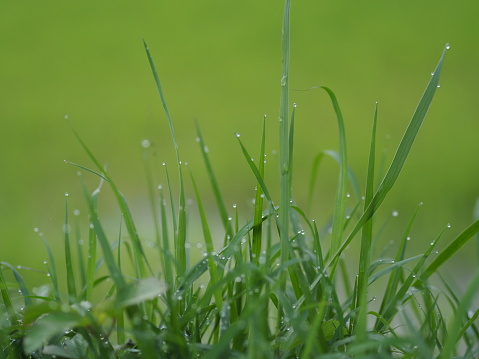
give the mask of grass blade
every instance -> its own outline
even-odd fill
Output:
[[[158,74],[149,49],[145,41],[144,40],[144,45],[155,82],[165,113],[167,118],[171,134],[175,150],[179,176],[179,205],[178,222],[177,235],[176,258],[178,265],[178,271],[177,275],[180,277],[184,276],[187,267],[186,248],[186,203],[185,198],[183,177],[178,145],[171,116],[167,105]]]
[[[342,253],[365,223],[370,219],[380,206],[393,186],[401,172],[414,141],[426,115],[438,85],[441,71],[447,49],[450,47],[447,44],[444,50],[433,74],[420,101],[399,145],[397,151],[389,168],[384,178],[369,205],[347,238],[341,247],[330,260],[328,267],[335,262],[337,257]]]
[[[215,262],[215,253],[214,248],[213,241],[206,216],[206,213],[202,203],[198,188],[194,180],[193,176],[191,176],[195,193],[197,200],[203,231],[204,238],[206,246],[207,254],[207,260],[208,264],[209,272],[211,279],[208,286],[213,285],[219,280],[217,265]],[[219,310],[221,310],[223,303],[221,289],[214,291],[215,303]]]
[[[64,233],[64,245],[66,265],[67,285],[69,299],[69,303],[72,304],[75,302],[77,297],[75,279],[73,269],[73,265],[70,244],[69,232],[68,213],[68,194],[66,194],[65,216]]]
[[[473,238],[475,234],[479,233],[479,220],[476,220],[465,230],[454,239],[435,259],[426,269],[421,275],[420,278],[421,281],[425,281],[433,274],[450,258],[465,244],[466,244],[469,239]]]
[[[197,135],[197,140],[200,146],[201,152],[213,191],[222,222],[227,234],[231,237],[233,237],[233,231],[227,210],[222,196],[219,187],[217,180],[212,167],[211,163],[209,159],[208,153],[205,149],[207,148],[204,142],[198,123],[195,123],[196,127]]]

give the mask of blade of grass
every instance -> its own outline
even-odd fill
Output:
[[[339,146],[340,168],[334,209],[332,230],[330,252],[332,254],[336,253],[339,249],[341,244],[344,230],[344,226],[346,218],[345,214],[346,208],[346,200],[348,172],[346,140],[344,121],[342,115],[337,99],[333,91],[327,87],[323,86],[318,86],[326,91],[330,98],[336,115],[339,133]],[[334,274],[337,263],[338,257],[333,257],[331,260],[331,276],[334,277]]]
[[[195,122],[197,134],[197,140],[200,146],[201,151],[207,172],[213,191],[222,222],[227,234],[231,237],[233,237],[233,231],[227,210],[215,175],[207,152],[205,143],[198,124],[199,123]]]
[[[429,108],[436,90],[438,86],[440,74],[447,49],[449,49],[449,45],[446,45],[441,57],[421,99],[398,147],[397,151],[385,176],[369,205],[343,244],[330,260],[328,267],[335,263],[337,259],[359,231],[378,209],[395,183],[399,175],[403,168],[412,146]]]
[[[77,297],[75,280],[73,268],[73,264],[70,245],[69,231],[68,210],[68,194],[65,194],[66,198],[65,211],[64,238],[64,245],[66,265],[67,285],[69,299],[69,303],[72,304],[77,301]]]
[[[417,276],[419,272],[432,252],[435,246],[446,230],[444,229],[435,240],[431,244],[427,250],[422,256],[408,277],[394,296],[394,297],[389,300],[386,305],[381,312],[383,319],[387,322],[391,322],[398,310],[398,307],[405,297],[407,292],[411,289],[412,284],[416,281]],[[381,330],[384,323],[383,321],[376,323],[376,328],[378,331]]]
[[[475,234],[479,233],[479,220],[476,220],[466,229],[453,240],[434,260],[421,274],[420,279],[421,281],[425,281],[433,274],[448,260],[464,245],[466,244],[469,239],[473,238]]]
[[[19,291],[21,292],[23,299],[24,297],[25,308],[30,306],[32,303],[31,296],[26,283],[24,279],[21,275],[16,269],[16,268],[11,265],[8,263],[4,262],[0,262],[0,264],[8,267],[11,269],[16,281],[18,285]]]
[[[260,184],[258,183],[256,188],[256,192],[254,213],[254,217],[252,246],[252,250],[254,261],[257,265],[260,263],[261,250],[262,246],[262,225],[263,221],[262,217],[263,207],[263,200],[264,194]],[[258,165],[259,175],[264,179],[264,168],[266,128],[266,122],[264,117],[263,122],[263,126],[261,146]]]
[[[443,349],[440,354],[439,359],[451,358],[456,344],[461,338],[459,335],[465,327],[462,323],[463,323],[463,319],[467,314],[469,307],[473,300],[476,296],[479,289],[479,270],[476,270],[474,275],[460,302],[456,313],[451,323],[450,323],[448,332],[449,334],[447,338]]]
[[[146,268],[149,264],[142,247],[132,216],[125,198],[109,175],[82,139],[70,123],[69,123],[73,133],[84,150],[100,172],[101,172],[102,176],[109,184],[114,194],[125,222],[126,227],[132,243],[135,259],[135,269],[137,278],[142,278],[146,277]]]
[[[289,258],[289,224],[290,216],[289,209],[291,197],[291,189],[290,160],[290,146],[288,118],[289,114],[289,77],[290,55],[290,0],[286,0],[284,6],[284,11],[282,29],[282,65],[281,94],[279,116],[280,170],[280,213],[279,213],[281,253],[281,263],[287,262]],[[286,284],[286,273],[282,273],[280,280],[280,288],[284,291]],[[284,312],[280,308],[278,319],[278,327]]]
[[[61,302],[61,300],[58,282],[58,278],[56,268],[55,259],[48,243],[45,239],[42,233],[39,233],[40,237],[44,244],[47,250],[48,257],[48,261],[44,261],[47,267],[48,275],[50,278],[52,282],[54,293],[55,298],[57,302]]]
[[[160,81],[153,59],[149,50],[147,43],[144,40],[144,45],[155,82],[168,122],[175,150],[177,164],[179,176],[179,206],[178,217],[177,240],[176,253],[175,257],[177,261],[178,267],[177,275],[180,277],[184,276],[187,267],[186,248],[186,205],[184,189],[184,185],[181,162],[179,154],[178,142],[177,141],[171,116],[167,105]]]
[[[198,188],[195,181],[193,176],[191,176],[192,181],[198,205],[198,209],[200,214],[201,222],[203,230],[203,234],[206,246],[207,254],[207,259],[210,277],[210,281],[208,285],[214,285],[219,279],[217,265],[215,262],[215,254],[213,241],[207,219],[205,210],[202,203]],[[221,289],[214,291],[215,303],[219,311],[223,305],[223,301]]]
[[[372,219],[365,223],[362,232],[359,267],[358,274],[358,282],[357,303],[359,306],[359,312],[357,322],[355,327],[359,342],[367,340],[367,286],[369,275],[369,271],[371,259],[371,247],[372,237],[373,223]],[[369,205],[374,194],[374,181],[375,171],[376,149],[376,134],[378,107],[377,103],[376,103],[373,123],[369,157],[365,196],[365,209]]]
[[[3,274],[3,270],[0,264],[0,291],[2,295],[4,305],[5,305],[10,323],[10,325],[15,326],[18,322],[18,318],[10,296],[7,283],[4,278]]]

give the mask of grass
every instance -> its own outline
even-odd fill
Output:
[[[316,171],[324,155],[333,157],[339,164],[339,176],[330,234],[309,218],[310,214],[295,204],[294,195],[298,189],[293,186],[294,132],[296,108],[289,105],[289,19],[290,1],[286,0],[283,23],[283,63],[279,120],[279,198],[277,203],[265,177],[266,120],[263,125],[256,162],[237,133],[239,148],[257,183],[254,208],[249,221],[240,223],[237,207],[230,211],[224,201],[201,131],[197,125],[198,142],[223,228],[212,232],[211,223],[193,173],[189,173],[202,230],[188,234],[190,210],[186,206],[185,187],[187,183],[171,116],[153,59],[145,42],[145,50],[169,125],[175,148],[179,185],[178,193],[173,193],[168,169],[165,165],[166,188],[154,189],[147,141],[144,155],[155,234],[154,251],[145,250],[126,200],[109,174],[78,134],[73,130],[79,142],[92,161],[94,168],[72,164],[89,173],[98,176],[100,184],[92,193],[84,186],[90,221],[86,256],[76,244],[82,235],[72,236],[67,229],[64,240],[66,283],[60,283],[59,268],[47,242],[49,286],[41,292],[31,290],[16,267],[2,261],[0,269],[1,313],[0,358],[317,358],[477,358],[479,354],[478,309],[472,308],[479,289],[479,271],[475,272],[464,294],[458,296],[446,281],[441,291],[429,283],[431,276],[440,277],[439,270],[459,249],[479,232],[479,221],[475,221],[436,255],[435,247],[448,227],[444,227],[423,253],[407,258],[408,237],[419,207],[413,214],[393,259],[375,255],[381,227],[376,224],[378,210],[400,174],[435,93],[448,45],[443,52],[384,177],[376,189],[376,128],[378,120],[378,105],[373,117],[369,161],[363,198],[348,164],[345,128],[338,100],[330,87],[319,87],[330,99],[336,115],[339,133],[339,152],[323,151],[315,163],[309,191],[313,193]],[[110,236],[105,230],[98,212],[99,195],[106,184],[113,191],[122,215],[122,228],[126,229],[126,236]],[[354,240],[360,243],[358,274],[351,274],[344,251]],[[198,261],[193,258],[189,237],[202,237],[206,251]],[[367,290],[379,281],[384,289],[384,295],[372,298]],[[357,194],[354,205],[349,209],[348,191]],[[66,200],[65,228],[71,227]]]

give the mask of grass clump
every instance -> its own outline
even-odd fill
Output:
[[[446,285],[442,292],[430,285],[429,280],[451,256],[479,231],[479,221],[474,222],[436,256],[435,247],[446,228],[427,247],[424,253],[406,258],[407,239],[417,212],[413,214],[393,259],[373,257],[376,228],[375,219],[379,208],[399,176],[437,88],[447,46],[442,55],[382,181],[375,188],[377,105],[372,126],[369,159],[364,197],[359,196],[350,210],[347,203],[348,189],[359,194],[359,187],[348,166],[345,128],[338,100],[331,88],[319,87],[330,99],[335,112],[339,131],[339,152],[326,151],[316,160],[315,167],[326,153],[339,163],[339,177],[330,234],[293,202],[293,175],[295,108],[289,106],[289,19],[290,1],[286,0],[283,23],[283,63],[279,120],[279,200],[275,199],[265,178],[266,121],[263,125],[258,161],[254,161],[237,133],[239,147],[257,183],[254,208],[250,221],[240,223],[237,209],[231,213],[225,204],[201,132],[197,126],[198,141],[223,227],[222,233],[213,232],[195,178],[191,175],[202,230],[189,235],[201,236],[207,252],[197,262],[191,259],[187,229],[189,224],[185,195],[185,176],[172,120],[152,57],[145,42],[145,48],[175,146],[179,186],[178,193],[172,193],[169,174],[166,168],[167,188],[156,192],[149,177],[151,206],[156,234],[155,253],[147,253],[139,236],[126,200],[109,174],[78,135],[78,140],[93,162],[95,169],[77,166],[98,176],[101,184],[92,192],[84,190],[89,210],[88,252],[84,259],[81,251],[74,251],[74,240],[65,232],[66,287],[61,286],[55,259],[45,242],[49,255],[47,269],[51,282],[39,292],[31,291],[17,268],[2,262],[0,269],[1,313],[0,358],[342,358],[449,358],[459,354],[463,358],[477,358],[479,354],[479,331],[476,324],[479,310],[470,310],[479,289],[479,272],[475,273],[465,293],[459,297]],[[98,212],[98,198],[104,184],[110,186],[117,200],[128,239],[113,239],[106,233]],[[348,274],[344,252],[353,240],[360,241],[359,265],[356,276]],[[370,298],[368,289],[378,281],[384,284],[384,295]],[[69,226],[69,209],[66,205],[65,227]],[[80,270],[74,271],[74,262],[78,262]],[[445,311],[454,313],[446,318]]]

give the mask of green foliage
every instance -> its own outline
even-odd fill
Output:
[[[474,359],[479,353],[478,309],[470,311],[479,290],[479,271],[475,274],[463,297],[459,298],[448,285],[441,291],[429,284],[430,279],[450,257],[479,232],[479,221],[475,222],[448,245],[431,263],[427,264],[445,229],[427,247],[423,254],[407,257],[406,250],[409,234],[417,213],[413,214],[393,260],[375,256],[376,218],[379,209],[401,172],[436,91],[446,49],[443,53],[382,182],[375,188],[377,105],[374,116],[365,194],[361,200],[358,183],[348,164],[345,127],[338,100],[331,88],[323,87],[332,103],[339,128],[339,152],[325,151],[315,161],[310,189],[312,194],[317,169],[325,153],[339,163],[339,179],[331,225],[321,229],[308,213],[294,204],[293,172],[295,108],[289,108],[289,19],[290,1],[286,0],[283,22],[283,68],[281,82],[279,152],[279,206],[275,204],[276,196],[265,177],[265,157],[267,122],[263,121],[258,162],[254,160],[238,134],[238,144],[257,184],[251,219],[241,225],[237,209],[230,213],[224,201],[202,134],[197,125],[198,140],[223,229],[214,231],[202,198],[203,193],[191,175],[202,232],[187,220],[193,212],[187,209],[182,163],[172,121],[154,62],[146,42],[145,49],[168,121],[175,148],[179,183],[177,208],[168,170],[165,166],[169,207],[163,190],[154,191],[149,149],[145,148],[144,156],[155,230],[154,252],[146,250],[126,201],[113,179],[76,132],[78,140],[96,167],[94,171],[82,165],[74,165],[99,177],[101,185],[91,193],[84,187],[90,222],[87,257],[77,248],[78,273],[74,274],[75,252],[69,232],[68,205],[65,222],[65,257],[66,287],[60,287],[57,264],[48,246],[50,289],[37,294],[29,289],[19,271],[7,263],[0,263],[1,314],[0,358],[317,358],[450,358],[453,354]],[[117,200],[128,237],[114,240],[108,235],[98,211],[98,198],[106,181]],[[344,252],[354,239],[360,240],[358,276],[349,275]],[[206,250],[202,258],[194,258],[190,238],[203,238]],[[378,281],[384,284],[384,296],[372,299],[368,290]],[[352,207],[348,208],[348,189],[357,197]],[[97,253],[98,243],[102,254]]]

